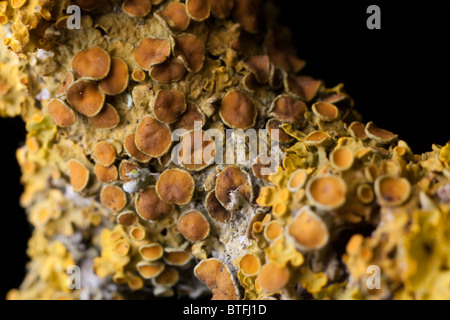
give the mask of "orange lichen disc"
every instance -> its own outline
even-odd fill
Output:
[[[289,226],[287,231],[289,236],[300,250],[304,251],[321,249],[323,247],[328,243],[329,237],[329,232],[327,227],[320,217],[308,207],[303,207],[297,214]]]
[[[76,75],[81,78],[87,78],[91,80],[100,80],[106,77],[110,71],[111,61],[110,55],[105,50],[98,46],[96,46],[89,49],[83,50],[77,53],[74,57],[72,64],[72,68]]]
[[[179,279],[179,274],[177,270],[173,268],[165,268],[165,270],[159,275],[155,278],[153,279],[153,283],[158,286],[167,287],[171,287],[177,284]]]
[[[171,204],[183,205],[187,204],[191,201],[195,187],[194,180],[191,175],[187,171],[180,169],[166,169],[161,175],[158,180],[156,184],[156,190],[160,198],[165,202]]]
[[[147,71],[154,65],[159,64],[165,61],[169,57],[171,50],[170,42],[168,39],[148,38],[143,38],[139,44],[133,52],[133,56],[135,61],[142,69]]]
[[[239,192],[246,201],[251,201],[253,194],[252,186],[249,178],[248,174],[243,171],[237,166],[233,165],[229,165],[223,170],[219,174],[216,179],[216,187],[215,192],[217,200],[227,209],[232,211],[237,209],[234,203],[237,200],[232,195],[232,193]]]
[[[262,0],[242,0],[240,1],[236,1],[233,10],[233,17],[237,22],[243,26],[244,30],[250,33],[254,34],[258,32],[260,27],[261,6]]]
[[[170,213],[173,211],[173,206],[162,201],[159,197],[154,186],[150,186],[141,192],[138,193],[136,197],[135,202],[136,211],[141,218],[148,221],[155,221],[161,217]]]
[[[180,129],[182,128],[188,130],[192,130],[195,128],[196,122],[201,124],[199,125],[203,126],[204,125],[206,121],[206,117],[205,116],[195,103],[189,102],[187,102],[187,106],[186,110],[182,115],[178,117],[177,121],[173,124],[173,128],[176,129]]]
[[[235,129],[239,129],[246,130],[254,126],[257,116],[257,110],[255,104],[244,94],[239,91],[235,90],[227,93],[223,99],[220,108],[219,113],[220,117],[225,124],[231,128]]]
[[[346,184],[340,177],[328,174],[323,174],[310,179],[306,187],[306,193],[309,201],[319,208],[327,210],[330,210],[338,208],[344,204],[346,200]]]
[[[184,266],[191,261],[192,257],[188,252],[184,251],[172,251],[168,252],[165,252],[163,258],[165,263],[172,266]]]
[[[167,125],[160,122],[155,119],[151,116],[144,116],[138,126],[136,130],[135,137],[135,143],[138,150],[149,156],[154,157],[159,157],[165,154],[170,148],[172,144],[172,133],[170,129]]]
[[[359,122],[355,121],[353,122],[352,122],[348,128],[349,133],[350,131],[351,136],[357,139],[364,140],[367,138],[367,135],[365,131],[365,125]]]
[[[74,78],[74,74],[71,72],[67,72],[64,79],[61,84],[61,85],[56,94],[56,98],[65,94],[67,89],[71,83],[75,80]]]
[[[102,190],[100,194],[100,197],[101,203],[113,211],[117,212],[120,211],[126,206],[127,202],[127,197],[123,189],[117,186],[111,185],[106,185]]]
[[[272,139],[281,143],[288,143],[292,141],[293,141],[293,137],[292,137],[285,132],[282,127],[283,123],[283,122],[275,118],[272,118],[267,121],[266,125],[266,129]]]
[[[354,156],[352,151],[350,148],[346,147],[340,147],[333,149],[333,150],[330,154],[330,160],[333,166],[339,170],[346,170],[350,168],[353,164],[354,160]]]
[[[89,181],[89,170],[80,162],[78,160],[72,159],[73,160],[69,160],[68,165],[69,169],[70,181],[72,187],[74,191],[80,192],[81,191],[86,187]]]
[[[113,164],[116,158],[116,151],[113,145],[110,143],[106,141],[101,141],[97,142],[94,148],[94,153],[93,153],[95,161],[104,166],[107,167]]]
[[[114,165],[107,167],[97,163],[94,167],[94,173],[99,181],[105,183],[109,183],[114,181],[118,179],[118,171],[116,166]]]
[[[165,268],[165,264],[162,262],[153,262],[141,261],[136,264],[136,268],[141,276],[145,279],[150,279],[154,278],[158,276],[163,272]]]
[[[281,121],[294,123],[300,126],[304,125],[306,120],[305,118],[305,114],[307,110],[307,107],[305,103],[289,95],[284,94],[279,96],[275,99],[271,108],[268,115],[275,117]]]
[[[151,244],[147,244],[140,246],[138,250],[140,254],[144,260],[149,261],[155,261],[161,258],[162,258],[163,254],[164,254],[164,250],[162,245],[158,243],[149,243]]]
[[[330,103],[322,102],[317,102],[312,105],[312,110],[315,115],[320,119],[326,121],[332,121],[337,119],[339,114],[339,112],[338,108],[334,105]]]
[[[246,276],[250,276],[248,277],[254,276],[258,274],[261,268],[261,263],[260,259],[256,255],[251,253],[248,253],[243,256],[239,258],[238,265],[239,270]]]
[[[269,81],[270,69],[270,61],[268,56],[266,55],[256,55],[249,58],[244,61],[244,66],[255,75],[255,79],[256,79],[258,83],[263,84],[268,82]]]
[[[406,178],[401,177],[397,177],[389,175],[380,175],[375,181],[375,191],[378,201],[383,205],[395,206],[403,203],[409,198],[411,191],[411,186],[409,182]]]
[[[154,80],[163,83],[169,83],[178,81],[182,79],[186,73],[186,69],[184,65],[180,60],[175,57],[171,57],[162,63],[157,65],[152,66],[149,71],[149,76]]]
[[[134,225],[138,222],[138,218],[136,214],[132,211],[124,211],[119,214],[116,219],[117,223],[123,226],[130,226]]]
[[[97,83],[93,81],[85,80],[77,80],[71,84],[68,88],[66,97],[68,102],[75,110],[88,117],[92,117],[100,113],[104,105],[105,100],[105,96],[99,88]]]
[[[110,104],[106,102],[102,110],[96,115],[88,118],[89,123],[95,127],[99,129],[112,129],[116,127],[120,122],[120,118],[118,113],[116,109]]]
[[[127,175],[131,173],[133,171],[140,169],[140,166],[135,162],[131,160],[124,160],[126,159],[122,160],[119,166],[119,175],[122,181],[127,182],[131,181],[131,180]]]
[[[183,93],[177,90],[159,90],[156,94],[152,107],[153,113],[156,119],[163,123],[170,124],[174,123],[178,118],[178,117],[186,111],[186,104],[185,97]]]
[[[180,233],[188,240],[192,242],[195,242],[203,240],[209,235],[210,227],[208,222],[202,213],[196,210],[192,210],[183,214],[179,219],[177,223],[177,228]]]
[[[285,78],[284,84],[285,82],[285,89],[290,93],[295,95],[301,99],[307,102],[311,101],[316,95],[321,85],[322,84],[320,80],[316,80],[308,76],[297,76],[290,74]]]
[[[272,293],[277,292],[284,288],[288,282],[290,277],[290,272],[286,267],[282,267],[273,262],[268,262],[262,267],[256,279],[256,283],[260,290],[267,293]]]
[[[133,17],[144,17],[150,13],[152,7],[152,3],[151,0],[125,0],[122,5],[122,8],[124,12]]]
[[[188,71],[193,72],[198,72],[202,69],[205,59],[205,46],[203,42],[194,35],[186,33],[181,35],[174,38],[174,56],[178,58],[185,66]]]
[[[178,160],[181,166],[191,171],[199,171],[209,166],[214,161],[215,153],[215,144],[212,138],[208,134],[208,133],[202,130],[193,130],[180,137],[180,149],[178,155]]]
[[[205,199],[205,206],[206,210],[211,218],[216,221],[222,223],[230,221],[232,218],[232,213],[225,209],[222,205],[217,199],[215,195],[215,190],[211,190],[208,194]]]
[[[73,110],[61,100],[56,98],[49,101],[47,106],[48,112],[53,121],[57,126],[62,127],[68,127],[74,124],[76,120],[76,116]]]
[[[292,192],[295,192],[304,186],[308,177],[307,171],[304,169],[297,169],[297,170],[293,172],[290,176],[287,184],[287,188]]]
[[[146,163],[150,161],[151,157],[143,153],[136,147],[135,140],[135,134],[133,133],[128,135],[125,139],[124,144],[124,148],[128,155],[134,159],[142,163]]]
[[[99,87],[102,92],[107,95],[117,95],[125,91],[128,86],[129,77],[129,73],[128,66],[125,61],[119,58],[112,58],[111,63],[111,67],[108,76],[99,82]]]
[[[186,10],[189,15],[193,20],[198,21],[203,21],[207,19],[209,17],[210,13],[210,5],[209,0],[186,0]]]
[[[398,137],[397,136],[397,135],[387,130],[378,128],[371,120],[370,122],[368,122],[366,126],[365,131],[368,137],[379,143],[384,144],[389,143]]]
[[[190,21],[190,17],[187,13],[186,8],[184,4],[179,2],[172,2],[164,9],[156,12],[155,15],[159,20],[162,24],[164,26],[170,30],[177,32],[186,30],[189,25]]]
[[[213,294],[212,300],[239,300],[239,293],[238,288],[232,276],[228,267],[219,260],[214,258],[201,260],[194,269],[195,276],[207,286],[209,287]]]

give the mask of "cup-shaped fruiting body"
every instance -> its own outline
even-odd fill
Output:
[[[179,59],[184,65],[189,72],[198,72],[202,69],[205,59],[205,47],[204,43],[193,34],[186,33],[173,38],[173,55]]]
[[[136,63],[144,70],[148,71],[152,66],[163,63],[169,56],[171,51],[171,47],[169,39],[149,38],[143,38],[139,44],[133,52],[133,56]]]
[[[148,163],[151,159],[151,157],[143,153],[136,147],[135,140],[135,134],[133,133],[128,135],[127,135],[124,142],[124,149],[129,156],[134,159],[142,163]]]
[[[134,225],[138,222],[138,218],[136,214],[132,211],[123,211],[125,212],[121,212],[116,218],[117,223],[123,226],[130,226]]]
[[[291,239],[299,250],[304,251],[317,250],[323,248],[328,243],[329,237],[329,231],[327,226],[319,215],[315,214],[307,205],[299,210],[286,230],[288,238]]]
[[[99,87],[102,92],[107,95],[117,95],[125,91],[128,86],[129,76],[129,72],[127,63],[119,58],[115,57],[111,59],[111,67],[109,72],[106,78],[102,79],[99,83]]]
[[[67,92],[66,98],[69,103],[75,110],[88,117],[92,117],[100,113],[104,105],[105,100],[105,96],[99,88],[97,83],[93,81],[81,79],[74,82],[68,87]]]
[[[76,116],[73,110],[63,101],[56,98],[49,101],[47,108],[49,114],[53,121],[57,126],[65,128],[70,126],[74,124],[76,120]]]
[[[118,113],[115,107],[108,103],[105,103],[105,104],[99,113],[96,115],[88,118],[89,123],[95,127],[99,129],[112,129],[116,127],[120,122],[120,118]]]
[[[254,126],[257,116],[257,110],[255,105],[253,101],[240,91],[235,90],[227,93],[222,100],[222,102],[219,111],[219,115],[222,120],[225,124],[231,128],[235,129],[239,129],[246,130]]]
[[[199,122],[203,126],[206,122],[206,118],[202,111],[198,107],[195,103],[191,102],[187,102],[187,106],[185,112],[177,118],[177,121],[173,125],[173,129],[178,129],[193,130]]]
[[[215,190],[211,190],[208,194],[205,199],[205,208],[210,217],[214,220],[222,223],[227,222],[231,220],[233,216],[231,212],[225,209],[222,205],[217,199],[215,195]]]
[[[201,260],[194,269],[195,276],[207,286],[213,292],[212,300],[239,300],[239,291],[235,282],[227,265],[215,258]]]
[[[178,271],[174,268],[165,268],[163,272],[155,278],[152,279],[152,283],[156,286],[167,287],[171,287],[177,284],[179,280],[179,275]]]
[[[209,17],[210,13],[210,4],[209,0],[186,0],[186,10],[192,20],[199,21],[203,21],[207,19]]]
[[[269,177],[271,173],[274,173],[274,170],[271,170],[272,164],[272,159],[265,155],[261,155],[260,157],[259,155],[256,161],[257,162],[252,165],[252,171],[253,175],[265,181],[269,181]],[[264,171],[261,169],[265,168]]]
[[[297,191],[304,186],[306,182],[308,177],[308,172],[304,169],[298,169],[292,173],[289,178],[287,185],[288,190],[292,192],[296,192]]]
[[[155,261],[161,258],[163,258],[162,257],[164,253],[164,249],[162,245],[158,243],[149,243],[151,244],[147,244],[140,246],[138,250],[143,259],[147,261]]]
[[[71,72],[67,72],[62,82],[60,87],[56,93],[55,96],[58,97],[65,95],[67,89],[70,85],[75,79],[74,74]]]
[[[178,118],[182,114],[186,111],[186,104],[185,97],[183,93],[177,90],[159,90],[156,94],[154,101],[152,105],[152,111],[156,119],[163,123],[170,124],[174,123]]]
[[[365,128],[365,131],[368,137],[380,144],[386,144],[391,142],[398,137],[397,136],[397,135],[391,132],[384,129],[379,128],[371,121],[369,122],[368,122]]]
[[[258,212],[253,216],[248,224],[247,231],[247,233],[246,234],[248,239],[255,239],[255,237],[253,235],[253,228],[256,223],[262,224],[261,223],[261,222],[265,217],[267,215],[262,212]]]
[[[306,187],[306,194],[309,201],[316,207],[320,209],[329,210],[336,209],[340,207],[344,204],[346,200],[346,196],[347,188],[345,183],[340,177],[329,174],[323,174],[314,177],[309,180]]]
[[[330,161],[334,168],[340,171],[349,170],[352,166],[354,161],[354,157],[353,152],[349,147],[342,146],[344,147],[338,147],[332,150],[330,154]]]
[[[206,132],[202,130],[194,130],[187,132],[180,137],[180,148],[178,154],[178,161],[180,165],[190,171],[199,171],[209,166],[214,161],[215,153],[215,143],[211,136]]]
[[[155,65],[150,68],[149,73],[150,77],[155,81],[163,83],[170,83],[178,81],[182,79],[186,73],[186,69],[184,64],[180,60],[175,57],[172,57],[167,59],[167,60],[160,64]]]
[[[114,246],[115,251],[118,255],[123,257],[124,256],[128,255],[130,251],[130,245],[126,240],[122,239],[116,242]]]
[[[134,240],[140,242],[138,241],[142,241],[146,238],[147,234],[144,228],[140,226],[135,226],[137,227],[133,227],[129,232],[130,237]]]
[[[250,277],[255,276],[258,274],[262,267],[260,258],[256,255],[252,253],[247,253],[238,259],[237,265],[240,272],[244,275]]]
[[[89,178],[90,174],[88,169],[80,162],[77,160],[73,159],[68,162],[69,173],[70,179],[70,183],[74,191],[80,192],[81,191],[86,188],[87,184],[88,186]]]
[[[352,137],[360,140],[364,140],[367,139],[367,135],[365,129],[366,128],[365,125],[357,121],[354,121],[349,125],[348,130]]]
[[[275,293],[280,291],[286,286],[289,281],[290,277],[290,272],[287,267],[280,266],[273,262],[270,261],[263,265],[256,279],[256,285],[262,292],[267,293]]]
[[[158,276],[163,272],[165,268],[165,264],[162,262],[155,262],[141,261],[136,264],[136,268],[140,275],[145,279],[150,279],[154,278]]]
[[[74,57],[72,63],[72,68],[75,74],[80,78],[86,78],[92,80],[100,80],[106,77],[110,71],[111,63],[111,59],[109,54],[103,49],[98,46],[96,46],[89,49],[83,50],[77,53]]]
[[[267,121],[266,125],[266,129],[268,133],[272,140],[277,141],[283,144],[284,143],[288,143],[294,140],[293,139],[293,138],[285,132],[282,128],[283,122],[275,118],[272,118]]]
[[[165,124],[158,121],[151,116],[144,116],[138,126],[136,130],[135,137],[135,142],[136,146],[140,151],[149,156],[154,157],[159,157],[165,154],[169,150],[172,143],[172,133],[169,127]]]
[[[210,227],[209,223],[205,217],[202,213],[196,210],[192,210],[182,214],[178,220],[177,224],[177,228],[180,233],[188,240],[192,242],[195,242],[203,240],[208,236],[210,231]]]
[[[150,0],[125,0],[122,5],[122,10],[132,17],[144,17],[149,14],[152,8],[152,1]]]
[[[113,185],[106,185],[102,190],[100,194],[100,199],[101,203],[114,212],[118,212],[122,210],[126,206],[127,202],[127,198],[126,194],[123,189],[117,186]]]
[[[183,205],[187,204],[191,201],[194,191],[195,186],[194,181],[191,175],[187,171],[180,169],[166,169],[161,175],[158,180],[156,184],[156,190],[160,198],[165,202],[171,204]]]
[[[358,198],[361,202],[365,204],[369,204],[373,201],[375,197],[374,192],[370,184],[366,183],[363,183],[357,187],[356,193]]]
[[[164,254],[163,259],[164,261],[167,265],[180,267],[185,266],[190,262],[192,258],[191,254],[185,251],[166,251]]]
[[[110,183],[118,179],[118,173],[117,166],[113,165],[106,167],[98,163],[94,165],[94,173],[97,178],[100,182],[106,183]]]
[[[113,145],[107,141],[98,141],[94,148],[94,158],[96,162],[106,167],[107,167],[113,164],[116,158],[116,151]]]
[[[325,147],[329,146],[333,144],[334,140],[329,133],[326,132],[321,130],[317,130],[310,133],[306,136],[304,141],[307,146],[312,146],[319,147],[317,146]]]
[[[143,71],[139,69],[137,69],[132,72],[131,77],[134,81],[139,82],[143,82],[146,78],[146,73]]]
[[[244,61],[244,65],[254,76],[257,82],[261,84],[267,83],[269,81],[270,71],[270,61],[268,56],[266,55],[256,55],[249,58]]]
[[[312,110],[315,116],[324,121],[333,121],[337,119],[339,115],[339,111],[337,107],[334,105],[330,103],[322,102],[317,102],[312,105]]]
[[[282,121],[292,123],[297,125],[301,127],[306,123],[305,114],[307,110],[307,107],[305,103],[287,94],[283,94],[275,98],[269,111],[269,115],[274,117]]]
[[[141,218],[148,221],[154,221],[161,217],[161,216],[169,214],[173,210],[173,206],[161,200],[158,195],[154,186],[150,186],[143,191],[138,193],[135,199],[135,205],[136,211]]]
[[[275,221],[271,221],[266,224],[265,223],[263,234],[266,240],[270,242],[277,240],[279,237],[283,235],[284,228],[283,227],[278,221],[274,220]]]
[[[171,2],[167,7],[162,10],[156,11],[155,16],[160,22],[164,27],[170,31],[178,32],[185,31],[189,25],[190,21],[190,18],[186,11],[185,4],[177,2]]]
[[[389,175],[381,175],[375,180],[374,187],[375,192],[378,201],[381,205],[394,206],[400,205],[406,201],[409,197],[411,192],[411,186],[409,182],[406,178],[401,177],[397,177]]]
[[[306,102],[310,101],[316,96],[319,89],[321,85],[321,80],[316,80],[311,77],[307,76],[296,76],[291,74],[287,74],[284,78],[284,85],[287,92],[301,99]]]
[[[219,173],[216,179],[216,183],[215,194],[218,201],[229,211],[237,211],[241,206],[239,196],[240,195],[248,202],[252,201],[253,195],[253,190],[250,178],[248,174],[235,165],[229,165]]]
[[[243,27],[243,29],[249,33],[254,34],[258,32],[260,28],[260,15],[262,8],[262,0],[243,0],[241,1],[235,1],[235,3],[232,14],[233,18]]]
[[[119,166],[119,175],[121,180],[125,182],[130,182],[132,179],[128,176],[131,174],[135,172],[140,169],[140,167],[135,161],[129,160],[122,160]]]

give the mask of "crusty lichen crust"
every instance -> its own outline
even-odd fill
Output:
[[[323,81],[301,74],[304,64],[290,44],[290,31],[275,24],[264,7],[271,5],[259,0],[210,0],[72,1],[0,1],[0,33],[4,43],[0,48],[0,116],[21,116],[26,123],[27,134],[25,145],[16,151],[25,190],[20,199],[34,228],[27,252],[31,259],[22,286],[9,292],[7,299],[124,299],[183,296],[193,298],[212,293],[214,299],[450,299],[450,145],[433,145],[433,151],[418,156],[394,133],[377,127],[373,122],[363,124],[342,84],[328,89]],[[171,158],[174,130],[185,129],[180,141],[199,132],[204,137],[211,128],[223,134],[229,129],[280,129],[281,159],[272,175],[263,174],[265,156],[261,154],[241,164],[217,164],[209,159],[191,165],[187,160],[212,146],[206,143],[197,150]],[[82,8],[81,29],[67,29],[67,7],[74,4]],[[81,268],[81,289],[69,289],[67,269],[74,264]],[[380,288],[368,285],[370,265],[380,267]],[[231,153],[249,154],[249,145]],[[268,136],[259,143],[270,143]]]

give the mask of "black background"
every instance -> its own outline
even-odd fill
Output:
[[[294,41],[299,56],[307,61],[307,67],[301,72],[324,80],[328,87],[344,82],[346,90],[355,100],[355,108],[362,114],[364,123],[373,120],[378,126],[399,134],[400,139],[406,140],[416,154],[431,150],[432,143],[443,144],[450,140],[449,127],[450,88],[449,71],[450,5],[449,1],[355,1],[321,1],[277,0],[277,5],[281,8],[280,20],[294,31]],[[24,123],[17,119],[0,119],[1,155],[1,175],[0,193],[2,202],[0,225],[2,278],[0,282],[0,297],[4,297],[8,289],[19,286],[24,275],[26,256],[26,244],[31,230],[26,221],[24,213],[18,204],[21,192],[20,173],[15,157],[16,149],[23,144],[25,134]],[[368,30],[366,26],[367,15],[366,10],[373,3],[381,8],[381,30]]]

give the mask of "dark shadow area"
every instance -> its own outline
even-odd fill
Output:
[[[0,186],[0,193],[2,196],[2,219],[0,226],[1,241],[3,249],[1,262],[3,271],[3,277],[1,282],[0,295],[0,299],[4,299],[7,292],[12,288],[17,288],[21,283],[25,275],[25,266],[28,259],[26,254],[27,242],[31,234],[31,227],[28,223],[24,210],[19,204],[20,195],[23,193],[23,187],[20,182],[21,171],[16,158],[16,150],[25,142],[25,125],[19,117],[14,118],[0,119],[0,135],[2,138],[2,157],[1,161],[2,169],[1,173],[2,179]]]
[[[341,82],[345,84],[345,88],[355,101],[355,108],[362,114],[364,122],[373,121],[379,126],[399,134],[400,139],[407,141],[415,153],[429,152],[433,143],[444,145],[450,139],[449,126],[450,104],[447,98],[450,81],[448,76],[450,69],[450,48],[445,44],[450,34],[450,1],[423,2],[391,1],[296,1],[280,0],[276,2],[281,8],[280,21],[293,30],[294,42],[300,57],[308,62],[302,73],[324,80],[328,87],[332,87]],[[366,25],[366,21],[370,14],[366,13],[368,6],[373,4],[378,5],[381,10],[381,30],[369,30]]]

